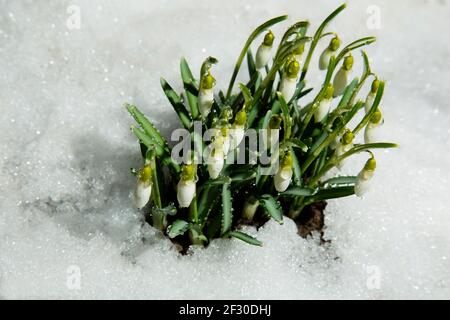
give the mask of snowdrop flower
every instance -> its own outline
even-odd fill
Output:
[[[293,173],[292,167],[293,163],[293,160],[291,155],[289,151],[283,158],[280,164],[280,166],[277,172],[274,177],[274,182],[275,188],[278,192],[282,192],[286,190],[291,182],[291,181]]]
[[[336,74],[334,78],[333,84],[334,88],[334,97],[340,96],[344,91],[348,83],[348,78],[353,66],[353,55],[349,55],[345,58],[342,66]]]
[[[223,167],[224,163],[224,159],[226,155],[224,151],[224,142],[226,138],[225,138],[220,132],[210,146],[211,150],[210,154],[208,158],[208,170],[209,174],[212,179],[216,179],[219,175]]]
[[[326,70],[328,67],[331,56],[337,51],[340,45],[340,40],[336,35],[330,42],[329,46],[323,51],[319,59],[319,69],[322,70]]]
[[[189,207],[195,195],[196,191],[196,169],[194,164],[188,164],[183,167],[180,180],[177,186],[177,197],[179,204],[181,208],[185,207]]]
[[[248,221],[252,221],[257,209],[259,205],[259,201],[255,198],[253,197],[251,197],[245,201],[243,211],[243,218]]]
[[[260,69],[266,66],[270,59],[271,55],[271,51],[274,40],[274,34],[270,30],[265,36],[263,41],[257,50],[255,63],[256,69]]]
[[[286,63],[281,82],[280,89],[281,92],[286,101],[289,102],[293,96],[296,90],[297,78],[300,69],[300,65],[295,59],[287,62]]]
[[[231,148],[234,149],[238,146],[239,146],[244,137],[245,133],[245,126],[247,118],[246,110],[242,109],[236,114],[234,122],[230,131],[231,140],[230,145]]]
[[[152,172],[150,165],[146,165],[139,171],[138,179],[134,194],[134,201],[135,205],[138,209],[142,209],[149,202],[151,194],[152,186],[151,180]]]
[[[349,129],[346,129],[345,133],[343,134],[339,144],[336,148],[335,152],[338,157],[344,154],[348,151],[353,147],[353,143],[354,135]],[[337,165],[338,168],[341,169],[344,163],[344,160],[341,160]]]
[[[278,115],[274,115],[270,118],[269,122],[268,127],[266,131],[266,134],[263,135],[263,142],[266,149],[272,149],[279,144],[279,134],[281,126],[282,118],[282,117]]]
[[[379,128],[382,125],[383,121],[381,112],[378,108],[373,114],[370,119],[365,129],[364,136],[364,140],[366,144],[368,143],[372,143],[377,142],[378,139],[377,139]]]
[[[334,89],[332,85],[330,84],[329,84],[326,89],[324,97],[319,103],[319,105],[316,109],[314,113],[314,118],[316,123],[321,122],[326,116],[329,112],[331,105],[331,104],[333,97],[333,93]]]
[[[363,168],[359,173],[357,176],[356,181],[354,188],[355,194],[356,196],[361,197],[367,192],[370,186],[369,183],[371,178],[373,177],[375,168],[376,168],[376,162],[372,154],[372,157],[368,160],[367,161]]]
[[[367,96],[365,102],[365,110],[367,114],[370,110],[374,102],[377,90],[378,90],[379,85],[379,81],[380,80],[376,79],[372,82],[371,89],[371,90]]]
[[[213,88],[215,84],[215,80],[208,69],[208,73],[201,78],[200,88],[198,96],[198,107],[203,119],[207,118],[211,110],[211,107],[214,101],[213,92]]]

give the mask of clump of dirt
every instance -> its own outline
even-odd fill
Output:
[[[309,205],[304,208],[297,219],[295,221],[298,228],[298,233],[301,237],[306,238],[311,235],[315,231],[319,232],[321,239],[321,244],[329,242],[329,240],[324,240],[323,236],[325,227],[324,220],[324,211],[326,207],[327,203],[326,201],[321,201]]]

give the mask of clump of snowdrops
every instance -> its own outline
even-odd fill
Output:
[[[209,162],[198,162],[198,153],[189,152],[185,162],[176,161],[172,155],[173,148],[136,106],[126,105],[138,125],[131,128],[140,143],[143,165],[141,169],[132,171],[137,177],[137,185],[134,194],[135,205],[147,214],[149,222],[169,237],[189,244],[206,245],[215,237],[234,237],[254,245],[263,245],[259,240],[241,231],[240,226],[258,219],[273,219],[281,224],[285,215],[296,221],[309,205],[329,199],[364,194],[376,169],[376,161],[372,149],[396,147],[395,143],[377,142],[377,133],[383,122],[380,104],[386,84],[371,70],[366,52],[361,51],[361,58],[357,57],[355,50],[375,42],[375,37],[366,37],[344,45],[336,32],[324,32],[330,21],[345,8],[345,3],[329,15],[312,36],[308,36],[309,21],[300,21],[289,27],[279,39],[268,28],[285,20],[288,16],[280,16],[267,21],[254,30],[246,42],[238,58],[226,91],[220,91],[213,75],[213,66],[219,61],[209,56],[201,66],[199,78],[194,77],[186,60],[182,59],[180,64],[183,92],[179,94],[162,78],[161,84],[165,94],[179,117],[182,127],[186,129],[194,147],[200,155],[207,154]],[[253,150],[245,146],[247,131],[264,129],[260,151],[265,149],[272,160],[264,164],[256,161],[240,164],[229,162],[229,158],[244,154],[250,157]],[[324,79],[320,89],[307,88],[306,81],[311,59],[320,40],[330,44],[320,54],[318,69],[323,70]],[[367,151],[367,162],[355,176],[326,177],[332,168],[339,167],[352,156]],[[235,81],[245,58],[250,79],[237,90]],[[205,141],[195,130],[195,123],[199,123],[202,130],[212,129],[214,133],[209,141]],[[354,63],[362,63],[364,67],[361,77],[352,78]],[[350,122],[356,115],[363,113],[356,126],[350,126]],[[364,143],[354,143],[358,133],[363,135]],[[359,93],[367,81],[370,88],[367,93]],[[256,54],[252,55],[251,46],[257,46]]]

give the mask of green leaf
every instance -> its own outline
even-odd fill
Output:
[[[247,55],[247,66],[248,64],[249,77],[251,78],[256,71],[255,61],[253,55],[250,48],[249,50],[248,48]]]
[[[356,180],[356,176],[340,176],[338,177],[334,177],[327,180],[322,183],[322,185],[327,186],[327,185],[334,186],[338,186],[355,184]]]
[[[337,187],[320,189],[316,194],[311,197],[305,198],[305,204],[308,204],[313,203],[319,201],[337,198],[346,197],[354,194],[354,186],[341,186]]]
[[[231,176],[230,177],[233,183],[234,182],[250,180],[256,178],[257,173],[256,172],[255,170],[244,170],[246,171],[236,173]]]
[[[162,147],[165,147],[167,145],[166,141],[159,132],[154,126],[144,115],[136,106],[128,104],[125,104],[126,107],[128,111],[133,117],[136,121],[143,129],[147,134],[154,142],[154,143],[158,144]]]
[[[175,238],[176,236],[183,235],[189,228],[189,223],[183,220],[177,219],[167,228],[167,233],[170,238]]]
[[[290,187],[285,191],[281,193],[280,194],[280,195],[285,196],[294,196],[292,197],[301,196],[309,196],[314,195],[315,191],[314,189],[306,187],[293,186],[291,187]]]
[[[221,231],[221,235],[223,235],[229,231],[230,231],[232,223],[232,207],[231,192],[229,188],[229,184],[224,184],[222,188],[222,218]]]
[[[200,196],[198,202],[198,213],[199,221],[203,226],[206,222],[212,210],[216,207],[219,202],[220,198],[220,188],[216,185],[210,185],[205,187],[201,193],[199,192]]]
[[[157,156],[160,156],[164,154],[165,150],[160,145],[156,143],[154,139],[147,135],[145,131],[140,128],[135,127],[131,125],[131,130],[139,140],[140,142],[144,144],[147,148],[156,150],[155,151]]]
[[[197,88],[195,78],[194,78],[187,62],[183,57],[180,62],[180,69],[186,96],[187,98],[191,113],[193,119],[198,119],[199,113],[197,102],[198,89]],[[197,89],[197,94],[193,93],[193,89]]]
[[[384,142],[377,142],[379,143],[360,144],[356,145],[351,149],[345,153],[341,156],[340,156],[338,161],[341,161],[346,158],[356,153],[357,153],[368,150],[375,149],[395,148],[399,146],[398,145],[394,143]]]
[[[259,198],[260,204],[269,215],[276,221],[280,224],[283,224],[283,214],[281,206],[270,194],[264,194]]]
[[[252,245],[258,246],[262,246],[263,243],[257,239],[247,234],[240,231],[231,231],[226,234],[226,236],[234,237]]]
[[[191,119],[189,114],[181,99],[178,95],[166,81],[165,79],[161,78],[160,81],[165,94],[169,100],[174,109],[178,116],[183,126],[188,130],[191,126]]]
[[[285,20],[289,17],[287,15],[283,15],[269,20],[256,28],[249,37],[246,42],[241,52],[235,65],[231,79],[228,88],[226,98],[227,96],[227,100],[231,95],[234,83],[238,73],[243,60],[248,50],[254,39],[268,28],[275,24]]]

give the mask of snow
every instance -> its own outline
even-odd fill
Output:
[[[448,1],[351,1],[329,30],[338,31],[344,43],[364,35],[377,35],[378,43],[367,49],[374,70],[388,82],[382,108],[385,119],[382,136],[401,145],[399,149],[376,152],[378,163],[371,192],[363,199],[353,197],[330,202],[326,214],[326,237],[332,243],[320,246],[317,236],[306,240],[297,235],[294,223],[287,218],[283,226],[270,222],[261,230],[246,229],[264,242],[263,248],[250,246],[237,240],[216,240],[206,249],[195,248],[192,255],[180,256],[169,242],[151,227],[143,225],[139,212],[132,207],[131,194],[134,180],[128,169],[139,165],[138,147],[127,127],[132,123],[122,106],[124,102],[136,102],[166,135],[176,126],[175,117],[159,86],[160,75],[180,87],[178,66],[180,57],[185,56],[196,71],[207,54],[219,58],[220,64],[213,70],[219,86],[225,88],[236,58],[247,36],[255,26],[279,14],[290,13],[291,21],[308,17],[314,29],[341,1],[272,1],[196,1],[195,5],[190,1],[2,1],[0,5],[0,169],[0,298],[177,298],[271,298],[275,299],[316,298],[399,299],[450,298],[450,218],[449,213],[450,165],[449,92],[450,74],[447,67],[450,43],[440,35],[450,27],[448,18],[450,11]],[[80,29],[69,29],[66,24],[71,4],[79,7],[81,20]],[[380,9],[381,29],[370,30],[366,23],[370,12]],[[346,164],[342,174],[359,172],[365,160],[363,156]],[[311,84],[319,82],[319,73],[312,73]],[[355,53],[355,64],[361,64],[360,55]],[[327,44],[325,40],[318,48],[318,52]],[[281,25],[272,29],[279,34]],[[311,65],[317,66],[317,54]]]

